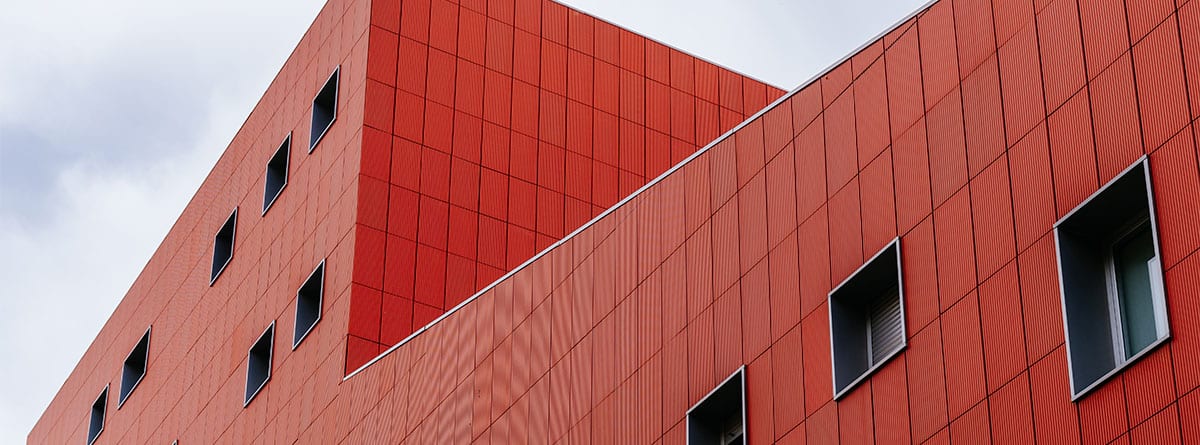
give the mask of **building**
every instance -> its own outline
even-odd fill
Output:
[[[1200,2],[1077,0],[937,0],[790,94],[547,0],[332,0],[325,8],[29,436],[29,443],[726,443],[740,436],[752,443],[915,442],[1170,443],[1200,440],[1200,200],[1196,118],[1200,118]]]

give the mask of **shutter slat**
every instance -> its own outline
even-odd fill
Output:
[[[904,340],[903,336],[902,321],[899,295],[897,290],[893,289],[883,296],[872,309],[870,314],[871,338],[871,361],[872,365],[878,364],[902,345]]]

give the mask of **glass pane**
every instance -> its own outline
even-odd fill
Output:
[[[1114,248],[1114,256],[1119,294],[1122,325],[1124,336],[1126,360],[1140,352],[1159,338],[1159,330],[1156,325],[1155,300],[1156,291],[1153,286],[1151,266],[1156,264],[1153,240],[1148,227],[1144,227],[1131,235]]]

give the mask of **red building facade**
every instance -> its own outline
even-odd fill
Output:
[[[685,443],[688,412],[736,371],[744,378],[744,434],[749,443],[913,442],[1176,443],[1200,440],[1200,302],[1198,129],[1200,114],[1200,6],[1197,2],[1078,0],[941,0],[916,13],[817,78],[788,94],[549,1],[346,0],[330,1],[28,438],[31,443],[70,443],[90,438],[89,409],[110,384],[96,443]],[[1085,393],[1076,392],[1064,327],[1066,308],[1055,225],[1132,165],[1148,172],[1153,225],[1170,335]],[[906,346],[834,399],[830,292],[897,238]],[[297,290],[324,259],[322,315],[303,342],[288,348],[297,313]],[[337,119],[308,154],[311,99],[339,65]],[[263,167],[287,135],[293,133],[287,185],[261,217]],[[275,329],[265,385],[247,402],[247,353],[270,325]],[[241,209],[229,265],[210,281],[214,237],[235,208]],[[150,327],[144,377],[119,405],[125,359]]]

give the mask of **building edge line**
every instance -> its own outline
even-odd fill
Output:
[[[704,146],[598,215],[489,284],[436,318],[415,331],[342,378],[342,383],[363,372],[371,366],[480,297],[554,250],[595,224],[680,169],[739,131],[811,85],[877,41],[929,8],[940,0],[930,0],[866,41],[855,49],[817,73],[799,85]],[[568,5],[562,4],[568,8],[578,10],[599,20],[603,20],[593,14]],[[650,39],[686,54],[690,53],[658,41]],[[752,77],[746,77],[762,82]],[[700,58],[709,63],[713,62]]]

